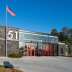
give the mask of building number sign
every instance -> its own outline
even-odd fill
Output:
[[[7,35],[7,39],[10,40],[18,40],[18,31],[15,31],[12,30],[8,31]]]

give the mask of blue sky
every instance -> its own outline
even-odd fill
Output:
[[[72,0],[14,0],[11,2],[7,0],[7,3],[9,7],[11,7],[16,14],[16,17],[12,17],[9,13],[8,16],[8,25],[11,26],[20,28],[25,29],[32,31],[45,32],[51,32],[49,31],[53,28],[55,28],[59,31],[60,31],[62,27],[67,27],[72,28]],[[5,0],[0,0],[1,1],[0,4],[0,24],[5,24],[5,9],[4,11],[5,7],[5,2],[6,4]]]

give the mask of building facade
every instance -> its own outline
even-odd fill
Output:
[[[6,56],[6,52],[8,54],[18,51],[19,45],[19,33],[18,29],[14,28],[7,27],[3,26],[0,26],[0,56]]]
[[[52,36],[48,35],[50,34],[42,33],[36,33],[22,30],[19,30],[19,48],[24,48],[24,55],[27,56],[52,56],[57,55],[57,49],[58,37]]]
[[[26,56],[57,56],[58,54],[58,37],[54,36],[50,36],[49,34],[45,33],[34,32],[30,32],[28,31],[15,28],[9,27],[0,26],[0,56],[6,56],[6,53],[9,54],[16,52],[19,52],[19,49],[23,49],[23,55]]]

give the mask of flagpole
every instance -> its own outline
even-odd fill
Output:
[[[6,58],[7,56],[7,0],[6,3],[6,24],[5,22],[6,26],[6,32],[5,30],[6,34],[5,32],[6,36],[6,40],[5,38],[6,44]]]
[[[5,50],[6,54],[6,58],[8,56],[7,53],[7,27],[8,21],[7,12],[11,14],[12,16],[16,16],[16,15],[7,5],[7,0],[6,1],[6,21],[5,25],[6,23],[5,28],[5,42],[6,46],[5,44],[6,48],[5,46],[6,50],[5,48],[6,52]]]

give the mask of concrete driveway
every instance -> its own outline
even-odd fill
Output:
[[[0,59],[0,64],[3,64],[3,61],[8,61],[12,64],[17,68],[23,70],[25,72],[72,72],[72,58],[64,57],[25,57],[18,59],[14,59],[2,57]]]

